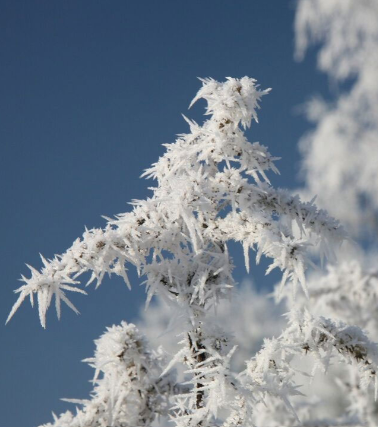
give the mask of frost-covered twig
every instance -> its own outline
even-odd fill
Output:
[[[363,264],[354,259],[350,261],[344,261],[337,265],[328,265],[326,274],[313,274],[308,280],[309,300],[305,302],[303,298],[297,299],[296,304],[304,306],[309,305],[313,314],[325,316],[363,328],[373,340],[377,340],[378,328],[377,303],[378,299],[378,280],[376,270],[367,269]],[[361,425],[372,427],[377,425],[377,412],[378,405],[370,391],[360,387],[359,364],[352,364],[344,367],[339,366],[337,371],[327,378],[329,383],[333,380],[341,391],[346,400],[340,410],[347,411],[352,416],[358,417],[361,421]],[[289,300],[289,306],[293,305],[290,293],[284,292]],[[334,401],[334,406],[338,405]]]

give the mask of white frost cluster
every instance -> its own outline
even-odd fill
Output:
[[[207,78],[194,101],[204,98],[208,102],[207,114],[211,117],[201,125],[187,119],[191,132],[179,136],[175,143],[166,145],[167,152],[144,174],[157,180],[152,197],[143,201],[133,201],[133,210],[109,220],[105,228],[88,230],[63,254],[46,262],[40,272],[33,269],[31,278],[23,278],[25,284],[17,290],[20,295],[11,313],[10,318],[25,298],[37,294],[41,322],[44,327],[46,312],[54,295],[58,314],[61,299],[72,307],[64,291],[81,291],[79,277],[88,270],[99,286],[105,273],[121,275],[129,286],[126,267],[133,265],[145,280],[148,303],[155,294],[180,313],[180,342],[176,353],[162,369],[162,357],[150,351],[133,325],[113,327],[99,340],[95,358],[89,361],[103,377],[96,377],[93,397],[76,416],[65,414],[55,420],[54,426],[81,427],[106,426],[119,427],[152,425],[160,415],[178,427],[253,427],[259,419],[259,408],[264,400],[275,399],[287,409],[299,424],[298,414],[290,399],[301,394],[296,378],[295,356],[317,355],[317,365],[327,368],[333,353],[347,364],[357,364],[357,381],[362,388],[375,381],[376,347],[359,328],[311,315],[306,310],[292,311],[288,328],[278,338],[266,339],[261,350],[247,362],[247,369],[240,373],[233,371],[232,356],[238,351],[233,339],[214,313],[222,300],[229,300],[233,291],[232,264],[227,245],[230,240],[241,242],[248,271],[250,250],[256,251],[257,263],[262,255],[272,259],[268,272],[277,267],[282,271],[281,292],[285,292],[287,282],[295,296],[299,284],[309,298],[305,277],[306,268],[311,263],[309,251],[312,244],[318,245],[322,257],[332,257],[335,250],[345,237],[345,233],[337,221],[312,203],[303,203],[298,197],[272,187],[267,176],[269,169],[275,172],[274,159],[266,148],[257,142],[250,144],[243,133],[257,117],[256,110],[261,99],[269,90],[259,90],[254,79],[245,77],[241,79],[228,78],[224,84]],[[179,381],[171,369],[182,366],[184,382]]]
[[[161,355],[150,353],[144,339],[133,324],[128,324],[124,322],[119,326],[115,326],[108,328],[107,332],[96,341],[96,350],[94,358],[85,360],[95,369],[94,388],[90,400],[63,399],[84,407],[78,410],[75,416],[69,410],[58,417],[54,415],[54,424],[46,424],[45,427],[105,427],[109,426],[126,427],[135,427],[150,426],[152,421],[159,415],[165,415],[168,407],[168,398],[172,392],[173,387],[168,378],[161,377],[163,359],[162,361]]]

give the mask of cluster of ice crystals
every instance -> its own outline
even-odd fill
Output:
[[[165,414],[167,410],[168,394],[171,386],[168,379],[160,377],[162,360],[160,354],[152,354],[148,351],[144,339],[134,325],[123,322],[121,325],[110,327],[96,342],[96,350],[94,358],[85,360],[95,368],[94,387],[90,400],[64,399],[69,402],[82,406],[75,415],[68,411],[58,417],[54,416],[54,424],[47,424],[46,427],[103,427],[107,426],[126,427],[135,427],[150,426],[157,414]]]

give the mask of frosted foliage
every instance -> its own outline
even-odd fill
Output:
[[[296,13],[295,29],[296,33],[297,56],[300,60],[311,44],[319,44],[318,64],[320,69],[328,74],[332,79],[340,82],[347,81],[350,85],[340,92],[333,102],[327,102],[317,97],[307,103],[306,110],[308,118],[315,123],[315,129],[302,139],[300,146],[304,155],[303,168],[309,193],[318,195],[318,203],[340,219],[357,235],[362,232],[372,230],[376,236],[378,211],[378,112],[378,0],[299,0]]]
[[[82,406],[74,416],[69,412],[55,418],[52,426],[67,427],[137,427],[168,423],[180,427],[265,427],[267,416],[271,425],[279,418],[300,424],[301,411],[294,398],[301,396],[297,359],[312,356],[311,368],[313,375],[321,370],[327,372],[334,359],[348,366],[354,366],[355,383],[362,392],[372,394],[371,385],[376,385],[377,348],[359,327],[311,314],[306,307],[293,308],[288,315],[288,326],[280,333],[270,328],[277,338],[267,338],[263,321],[268,317],[269,303],[261,303],[261,297],[250,290],[250,315],[245,302],[235,297],[232,262],[226,244],[232,239],[243,246],[246,270],[250,268],[249,253],[255,250],[257,263],[263,255],[272,261],[266,273],[277,267],[283,273],[279,292],[284,296],[289,287],[291,296],[309,295],[304,274],[310,261],[310,245],[316,245],[322,257],[334,258],[334,253],[346,235],[337,221],[311,203],[303,203],[298,197],[272,187],[267,176],[269,171],[278,172],[267,148],[257,142],[249,143],[244,132],[257,118],[256,111],[261,99],[270,90],[260,90],[254,79],[246,77],[240,79],[229,78],[223,83],[206,78],[194,100],[206,99],[209,118],[201,125],[187,119],[191,133],[180,135],[174,144],[166,144],[166,152],[144,175],[158,180],[150,199],[132,202],[132,210],[108,220],[104,229],[89,229],[64,253],[44,262],[41,271],[31,268],[32,274],[16,292],[20,295],[10,314],[10,319],[25,298],[37,296],[41,326],[46,327],[46,313],[54,296],[58,317],[61,300],[75,310],[66,295],[67,290],[82,292],[79,279],[83,273],[91,272],[89,283],[100,285],[105,274],[122,276],[128,286],[127,267],[135,267],[145,282],[148,303],[156,294],[172,315],[167,334],[173,334],[179,342],[166,350],[152,350],[135,326],[124,323],[110,328],[97,342],[95,356],[87,361],[95,368],[94,388],[90,400],[72,401]],[[235,322],[225,325],[230,313],[225,305],[233,298],[242,322],[255,322],[240,329]],[[235,345],[239,332],[251,340],[251,345]],[[326,425],[323,415],[313,425]],[[274,405],[281,410],[268,412]],[[180,329],[178,338],[175,327]]]

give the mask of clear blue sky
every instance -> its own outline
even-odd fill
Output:
[[[226,76],[241,77],[245,75],[257,78],[263,88],[273,87],[271,94],[263,99],[259,125],[254,125],[249,133],[250,140],[266,144],[273,154],[283,158],[277,163],[282,175],[273,182],[280,186],[293,187],[297,185],[298,163],[297,141],[309,125],[293,112],[294,108],[314,92],[327,90],[327,81],[315,69],[314,54],[302,64],[293,62],[293,1],[273,0],[193,0],[189,1],[171,0],[157,1],[1,0],[0,8],[0,111],[2,230],[1,258],[2,262],[1,313],[4,321],[15,299],[12,290],[19,286],[20,273],[28,274],[25,262],[40,268],[39,252],[48,257],[63,252],[86,227],[104,226],[103,214],[109,216],[129,209],[126,202],[147,197],[150,183],[139,179],[140,173],[163,153],[162,143],[172,142],[176,134],[188,131],[180,113],[201,121],[204,104],[200,103],[188,112],[186,108],[200,86],[197,76],[222,79]],[[74,406],[60,401],[60,397],[87,398],[93,371],[79,361],[93,354],[93,342],[108,325],[136,318],[144,299],[144,291],[134,273],[132,293],[119,281],[105,282],[98,290],[90,289],[88,298],[80,295],[73,299],[82,314],[78,317],[66,307],[59,323],[51,310],[46,331],[40,327],[36,310],[25,304],[7,326],[1,326],[1,404],[0,425],[6,427],[32,427],[52,420],[51,411],[58,413]],[[252,277],[258,278],[259,286],[269,286],[273,279],[264,277],[262,270],[252,269]],[[240,280],[246,275],[242,269],[236,277]],[[242,267],[237,251],[235,262]]]

